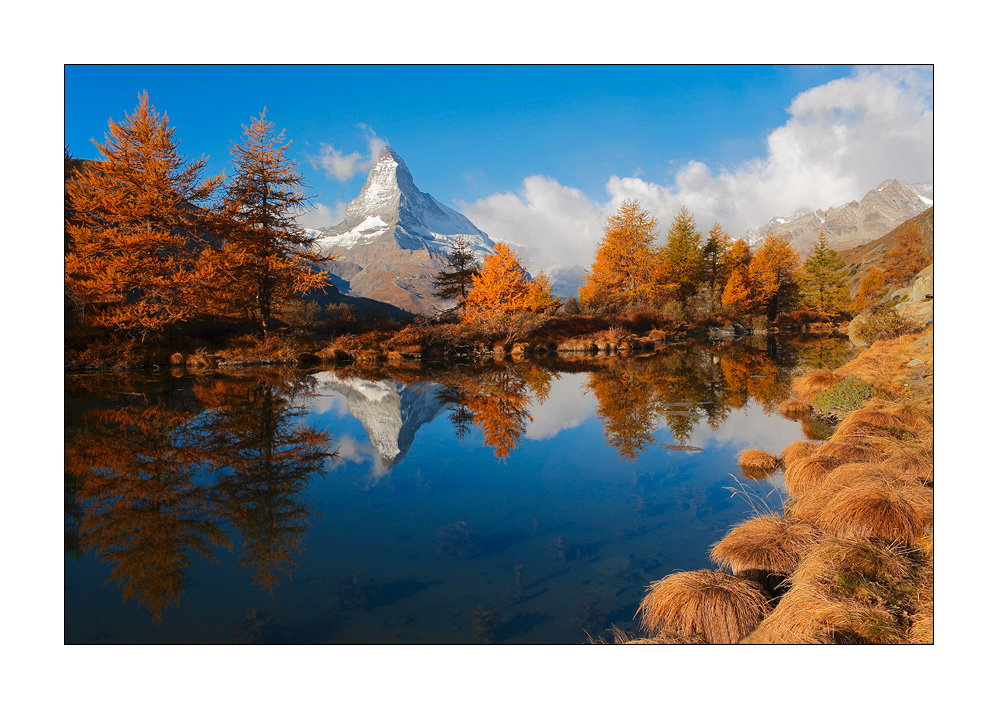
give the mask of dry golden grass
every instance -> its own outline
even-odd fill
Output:
[[[862,438],[852,438],[844,437],[838,440],[830,440],[823,445],[820,451],[820,455],[835,458],[843,463],[878,462],[886,459],[889,455],[880,448],[875,447],[870,441]]]
[[[786,487],[791,496],[799,499],[820,485],[825,478],[842,463],[836,458],[825,456],[819,454],[800,459],[785,467],[785,481]]]
[[[701,570],[672,574],[651,585],[638,610],[641,617],[641,627],[651,634],[674,633],[684,637],[702,636],[708,642],[714,644],[727,644],[737,642],[759,624],[768,609],[768,599],[760,585],[719,571]]]
[[[809,372],[802,376],[794,379],[792,383],[792,389],[797,399],[802,403],[809,404],[813,396],[818,392],[835,384],[845,378],[838,373],[829,369],[822,369]]]
[[[797,461],[815,454],[822,448],[822,444],[814,441],[795,441],[787,446],[782,452],[780,456],[781,462],[784,469]]]
[[[796,399],[792,399],[779,404],[779,410],[780,414],[787,418],[795,420],[807,415],[811,412],[811,405],[803,401]]]
[[[916,343],[927,333],[933,332],[931,327],[924,333],[903,336],[894,340],[877,342],[854,359],[836,370],[836,373],[844,377],[854,376],[869,382],[882,391],[902,396],[905,392],[905,385],[910,374],[906,364],[915,357],[923,360],[931,370],[933,363],[932,345],[916,349]]]
[[[742,640],[742,644],[821,644],[855,642],[873,642],[866,637],[871,634],[879,640],[886,634],[882,629],[896,628],[895,618],[884,609],[871,608],[857,600],[837,597],[829,592],[829,588],[825,584],[808,583],[796,585],[785,593],[776,609],[760,623],[756,629]],[[896,642],[898,633],[894,631]]]
[[[840,537],[825,539],[810,549],[790,576],[790,584],[803,584],[820,581],[833,584],[839,574],[846,572],[874,582],[897,585],[911,580],[915,573],[916,565],[909,548],[890,544],[885,544],[861,537]]]
[[[727,568],[734,574],[751,570],[759,570],[772,574],[787,575],[791,572],[803,553],[821,537],[821,531],[809,524],[792,521],[788,523],[781,516],[774,514],[764,514],[750,519],[731,530],[723,539],[712,546],[710,557],[716,563]]]
[[[830,493],[835,493],[858,484],[873,483],[884,485],[896,490],[902,495],[917,505],[931,509],[933,502],[933,490],[927,486],[916,468],[902,465],[887,465],[883,463],[856,463],[842,465],[826,477],[822,484],[823,488]]]
[[[776,471],[780,465],[780,460],[776,457],[763,451],[754,449],[747,449],[740,452],[738,460],[738,465],[743,468],[751,468],[768,471],[771,473]]]
[[[778,525],[811,524],[820,530],[824,538],[811,544],[787,576],[788,589],[775,608],[742,643],[933,642],[932,620],[933,416],[931,385],[920,388],[907,363],[917,357],[932,367],[932,343],[922,334],[877,343],[835,372],[813,372],[793,382],[799,401],[807,401],[818,391],[852,375],[871,383],[882,398],[872,398],[863,408],[848,415],[822,446],[799,441],[781,453],[790,498],[783,521],[775,517],[765,522],[771,534]],[[767,549],[764,542],[739,547],[735,529],[711,550],[714,560],[743,574],[756,553],[762,560]],[[804,415],[801,423],[803,431],[810,418]]]
[[[847,536],[861,536],[912,547],[932,521],[932,508],[906,494],[905,490],[879,481],[853,483],[831,496],[816,517],[815,525],[832,534]]]
[[[931,529],[919,540],[918,549],[923,556],[923,560],[919,567],[916,584],[916,596],[914,606],[914,612],[911,618],[912,623],[909,635],[910,642],[920,644],[930,644],[934,643],[933,622],[934,617],[933,606],[933,568],[934,564],[933,543],[933,534]]]
[[[896,603],[898,590],[906,587],[913,577],[915,565],[906,549],[856,538],[842,539],[833,538],[818,543],[806,554],[789,579],[789,588],[774,611],[742,642],[749,643],[896,643],[906,641],[904,622],[888,608]]]

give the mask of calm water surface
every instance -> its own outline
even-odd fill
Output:
[[[653,356],[623,360],[510,362],[436,370],[414,369],[302,371],[276,370],[175,376],[165,371],[138,375],[66,375],[65,643],[581,643],[617,627],[636,632],[633,616],[648,584],[676,570],[709,568],[708,549],[731,527],[766,505],[780,510],[783,479],[749,480],[736,466],[737,453],[748,446],[778,452],[792,441],[820,433],[779,416],[775,406],[788,396],[794,366],[832,364],[846,356],[842,340],[784,343],[771,341],[680,346]]]

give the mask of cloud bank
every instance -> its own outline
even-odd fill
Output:
[[[860,197],[886,179],[895,178],[913,182],[933,180],[932,70],[894,67],[857,69],[853,75],[809,89],[795,97],[788,108],[789,120],[768,135],[766,155],[736,166],[712,169],[703,162],[691,161],[679,170],[672,185],[663,185],[638,177],[611,176],[606,183],[607,201],[599,202],[551,177],[535,175],[524,179],[522,188],[515,193],[495,194],[460,206],[462,212],[495,239],[505,240],[524,246],[533,267],[547,270],[577,264],[589,266],[602,235],[603,222],[627,199],[637,199],[658,221],[663,234],[683,204],[693,212],[699,227],[706,232],[715,221],[736,237],[776,216],[787,216],[799,209],[833,208]]]

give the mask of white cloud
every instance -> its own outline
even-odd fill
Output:
[[[346,203],[338,200],[332,207],[319,203],[313,203],[313,209],[305,213],[298,216],[298,221],[301,226],[306,228],[319,229],[335,225],[339,223],[344,219],[346,207]]]
[[[690,161],[678,171],[673,185],[667,186],[639,177],[610,177],[606,184],[608,201],[598,202],[548,176],[527,176],[520,192],[493,195],[461,206],[465,214],[492,236],[523,245],[535,256],[535,267],[547,269],[574,264],[589,265],[602,234],[603,221],[626,199],[636,199],[658,220],[663,235],[680,207],[686,204],[704,232],[717,220],[734,236],[801,208],[828,208],[858,199],[885,179],[898,178],[909,181],[933,180],[933,148],[932,74],[931,70],[891,67],[857,69],[853,75],[802,92],[790,103],[788,120],[769,134],[766,155],[730,168],[722,167],[714,171],[701,161]]]
[[[591,261],[601,236],[605,209],[588,198],[578,189],[561,185],[553,177],[531,176],[524,180],[523,189],[517,193],[496,194],[469,204],[461,204],[461,211],[494,239],[505,240],[526,246],[533,262],[545,269],[582,263],[588,265]]]
[[[563,374],[558,378],[552,378],[549,396],[542,404],[536,404],[529,409],[532,419],[527,425],[524,436],[530,440],[543,440],[554,437],[564,430],[576,427],[594,414],[591,406],[582,401],[584,393],[580,388],[584,380],[584,375],[572,374]]]
[[[338,149],[330,143],[320,143],[319,155],[308,156],[308,160],[314,168],[323,170],[327,176],[342,182],[348,181],[358,174],[369,170],[372,165],[376,162],[383,148],[388,145],[386,140],[377,136],[372,128],[365,124],[357,124],[364,133],[368,146],[368,152],[366,156],[356,151],[348,154]]]

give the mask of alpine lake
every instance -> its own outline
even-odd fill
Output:
[[[474,644],[575,644],[612,639],[611,627],[638,634],[635,613],[648,585],[675,571],[712,568],[709,550],[730,528],[758,512],[781,511],[785,493],[781,471],[767,477],[743,474],[736,462],[741,449],[758,448],[777,455],[792,441],[828,435],[820,423],[782,418],[777,405],[791,396],[791,379],[802,368],[839,365],[852,355],[846,339],[801,337],[675,342],[648,356],[509,359],[448,367],[239,369],[206,372],[74,373],[65,375],[65,644]]]

